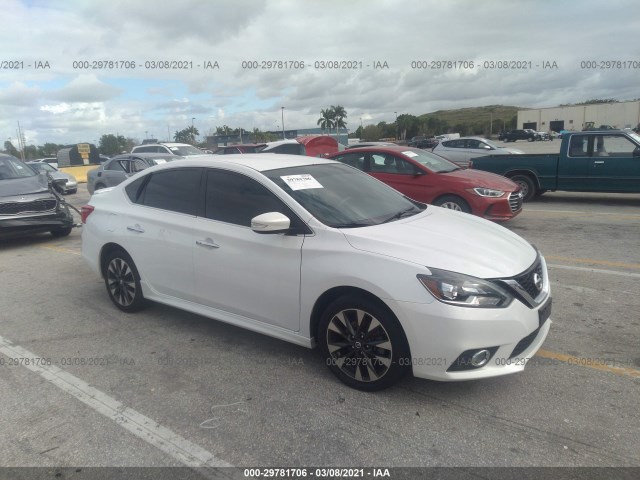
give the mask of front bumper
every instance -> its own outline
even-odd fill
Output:
[[[550,309],[550,298],[533,310],[516,299],[508,307],[501,309],[479,309],[459,307],[437,302],[426,304],[399,302],[395,304],[410,347],[411,358],[402,361],[412,366],[414,376],[429,379],[443,381],[453,381],[470,380],[498,376],[522,371],[528,361],[542,345],[549,331],[551,320],[548,312],[538,314],[541,309]],[[479,368],[455,371],[456,360],[464,351],[495,348],[495,352],[487,364]]]
[[[473,214],[477,215],[489,220],[498,222],[510,220],[522,212],[522,198],[518,201],[515,192],[509,192],[502,197],[498,198],[480,197],[475,198],[471,206]]]
[[[73,217],[66,206],[60,206],[57,212],[46,214],[42,214],[23,217],[22,216],[8,217],[0,217],[0,238],[11,238],[44,232],[62,230],[73,227],[74,223]]]

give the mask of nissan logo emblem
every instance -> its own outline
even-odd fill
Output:
[[[534,273],[533,277],[533,281],[535,286],[538,291],[541,291],[543,287],[543,280],[540,274],[536,273]]]

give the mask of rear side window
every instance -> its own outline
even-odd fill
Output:
[[[186,168],[182,169],[174,169],[153,173],[146,185],[141,195],[137,195],[139,199],[138,203],[151,207],[170,211],[192,215],[196,215],[198,210],[197,205],[200,184],[202,173],[202,169],[198,168]]]

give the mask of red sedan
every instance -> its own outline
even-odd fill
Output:
[[[395,147],[372,147],[352,149],[331,155],[330,158],[362,170],[399,191],[408,197],[418,201],[477,215],[493,221],[507,221],[522,212],[522,196],[519,186],[507,178],[486,172],[464,169],[435,154],[416,148],[397,146]]]

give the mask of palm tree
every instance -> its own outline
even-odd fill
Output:
[[[340,128],[346,128],[346,123],[344,120],[347,116],[346,110],[341,106],[335,106],[331,105],[330,109],[333,119],[333,123],[336,128],[336,134],[338,137]]]
[[[333,117],[333,113],[331,109],[321,109],[321,116],[316,123],[324,130],[330,129],[334,126]]]

